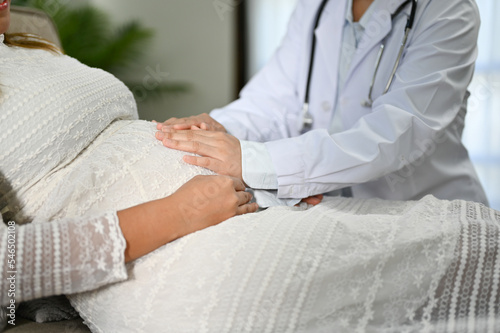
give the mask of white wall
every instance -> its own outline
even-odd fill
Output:
[[[213,4],[220,2],[231,3],[231,0],[168,0],[164,1],[146,0],[89,0],[94,4],[111,14],[116,23],[138,18],[145,26],[155,29],[156,34],[149,53],[141,63],[138,72],[134,74],[135,78],[153,85],[147,69],[155,71],[158,67],[162,73],[168,72],[167,81],[183,81],[191,84],[191,92],[182,95],[159,98],[153,103],[140,104],[140,116],[144,119],[164,120],[172,116],[181,117],[206,112],[226,104],[234,98],[235,70],[234,58],[235,46],[233,34],[235,26],[232,7],[226,5],[223,12]]]
[[[247,2],[247,22],[249,31],[248,36],[248,55],[249,67],[247,72],[249,77],[247,79],[251,78],[260,69],[267,63],[272,56],[279,45],[286,32],[288,22],[298,0],[252,0]]]

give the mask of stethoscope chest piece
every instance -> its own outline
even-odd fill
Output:
[[[303,134],[311,130],[313,125],[313,118],[310,112],[309,111],[309,104],[304,102],[303,106],[300,121],[298,125],[298,127],[300,134]]]

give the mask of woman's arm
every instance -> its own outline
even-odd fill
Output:
[[[249,204],[250,194],[245,192],[241,182],[225,176],[197,176],[183,186],[169,197],[139,205],[116,213],[110,212],[94,217],[71,218],[47,223],[38,223],[19,226],[12,222],[5,224],[0,221],[0,305],[4,306],[26,300],[55,295],[77,293],[95,289],[101,286],[127,279],[125,263],[146,254],[171,241],[188,234],[216,224],[235,215],[252,212],[257,209],[256,204]]]
[[[166,198],[146,203],[118,212],[121,229],[126,240],[125,261],[133,260],[152,251],[169,242],[191,233],[219,223],[233,216],[257,211],[257,203],[248,203],[251,198],[251,194],[245,191],[245,187],[242,182],[234,178],[219,176],[197,176],[177,190],[174,194]]]

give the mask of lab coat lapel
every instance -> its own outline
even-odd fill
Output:
[[[365,28],[365,32],[359,44],[353,60],[350,67],[349,73],[346,80],[346,84],[350,80],[353,73],[359,65],[365,58],[392,30],[392,21],[391,16],[396,10],[405,0],[397,0],[395,1],[379,1],[374,5],[378,6],[374,10],[372,15]]]
[[[337,84],[340,50],[338,47],[342,43],[343,28],[345,21],[346,4],[347,0],[341,1],[329,1],[325,8],[319,25],[315,32],[317,40],[318,55],[322,55],[321,64],[324,64],[331,79],[332,95],[337,89]],[[320,66],[319,64],[315,66]]]

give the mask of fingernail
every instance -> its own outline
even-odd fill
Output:
[[[157,132],[156,133],[156,138],[162,140],[164,137],[164,133],[163,133],[159,131]]]

